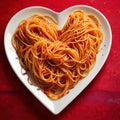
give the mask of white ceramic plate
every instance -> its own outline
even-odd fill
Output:
[[[38,6],[30,7],[22,10],[13,16],[9,22],[6,28],[4,38],[4,42],[5,50],[8,60],[14,71],[17,75],[21,81],[30,91],[38,100],[54,114],[58,114],[59,113],[71,102],[79,95],[82,91],[93,79],[98,73],[102,67],[105,62],[107,58],[111,47],[112,39],[112,35],[110,26],[107,20],[104,15],[94,8],[84,5],[78,5],[69,8],[59,13],[47,8]],[[17,55],[11,43],[11,38],[21,20],[28,18],[30,16],[35,13],[39,13],[43,14],[45,13],[49,14],[55,18],[59,23],[59,27],[62,28],[62,27],[66,21],[69,14],[76,9],[81,9],[85,11],[87,13],[91,13],[97,16],[99,19],[101,23],[101,29],[103,30],[104,34],[104,39],[101,46],[101,49],[97,56],[97,60],[95,66],[92,70],[87,77],[80,81],[74,88],[70,90],[69,94],[66,95],[60,99],[54,101],[50,99],[40,90],[38,90],[38,87],[33,85],[30,85],[27,80],[28,76],[21,73],[21,69],[22,69],[17,58]]]

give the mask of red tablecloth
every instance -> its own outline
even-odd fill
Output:
[[[38,120],[76,120],[120,120],[120,1],[118,0],[61,0],[0,0],[0,120]],[[63,10],[66,8],[78,4],[83,4],[92,6],[96,8],[102,12],[106,16],[110,23],[112,30],[113,36],[112,43],[112,47],[108,58],[105,64],[102,69],[93,81],[75,100],[66,108],[58,115],[54,115],[50,112],[31,94],[20,81],[15,74],[11,68],[6,57],[4,49],[4,34],[5,28],[8,22],[13,15],[20,10],[27,7],[32,6],[44,6],[52,9],[58,12]]]

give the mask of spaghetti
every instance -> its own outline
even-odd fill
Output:
[[[61,98],[63,96],[68,93],[70,89],[74,87],[78,82],[81,79],[87,76],[90,71],[93,67],[95,63],[96,59],[96,56],[99,51],[99,48],[103,38],[102,30],[101,32],[100,27],[100,23],[97,17],[93,15],[89,14],[85,14],[84,11],[80,10],[75,10],[70,14],[66,23],[61,30],[59,30],[58,25],[54,18],[48,15],[35,14],[29,18],[25,20],[22,21],[19,25],[12,38],[12,44],[19,58],[20,63],[23,68],[27,71],[29,71],[33,78],[33,81],[35,81],[48,97],[54,100]]]

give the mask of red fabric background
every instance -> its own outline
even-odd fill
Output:
[[[120,20],[120,1],[118,0],[62,0],[0,0],[0,120],[57,120],[89,120],[120,120]],[[96,8],[102,12],[106,16],[110,23],[112,30],[113,36],[112,43],[112,47],[108,58],[105,64],[102,69],[90,85],[64,110],[58,115],[54,115],[50,112],[31,94],[24,86],[17,77],[11,68],[8,62],[5,54],[3,42],[4,42],[4,34],[5,28],[8,22],[13,15],[20,10],[27,7],[32,6],[44,6],[52,9],[58,12],[64,10],[64,9],[77,4],[83,4],[92,6]]]

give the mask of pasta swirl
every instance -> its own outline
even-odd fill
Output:
[[[96,56],[99,51],[99,48],[103,38],[103,34],[100,28],[100,23],[97,17],[93,15],[84,13],[84,11],[80,10],[74,10],[69,16],[67,21],[64,26],[61,30],[59,30],[58,25],[55,19],[48,15],[35,14],[20,23],[14,34],[12,38],[12,44],[18,56],[21,66],[32,75],[33,79],[33,81],[37,82],[37,83],[46,95],[50,98],[54,100],[58,99],[67,94],[69,90],[75,86],[78,82],[78,81],[87,76],[90,71],[93,67],[95,63],[96,59]]]

